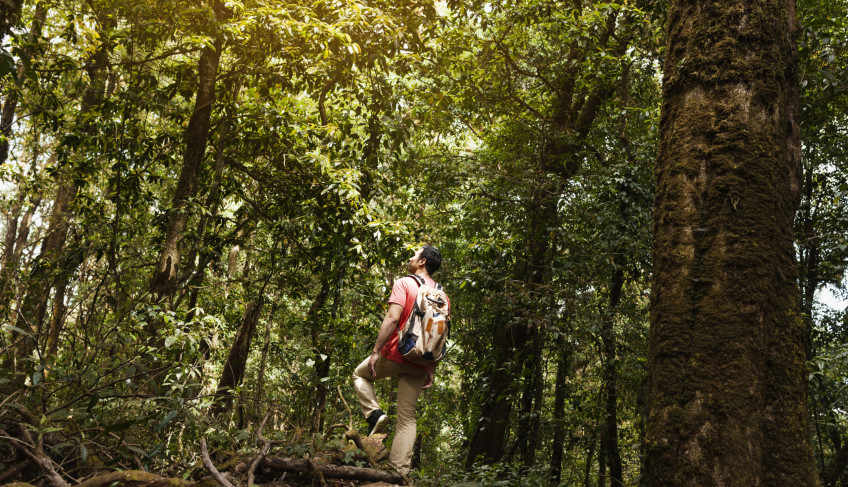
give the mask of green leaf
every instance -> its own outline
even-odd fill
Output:
[[[169,423],[176,417],[179,411],[175,410],[167,414],[157,425],[154,431],[158,433],[160,431]]]
[[[2,328],[6,330],[10,330],[27,336],[32,337],[32,335],[26,331],[22,329],[12,325],[3,325]]]

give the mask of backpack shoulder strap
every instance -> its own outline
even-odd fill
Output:
[[[419,286],[419,287],[425,285],[425,280],[421,277],[414,274],[408,274],[407,277],[411,277],[412,278],[416,281]]]

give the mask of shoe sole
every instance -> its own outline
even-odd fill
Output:
[[[368,436],[372,436],[376,434],[380,434],[386,432],[387,428],[388,415],[383,414],[377,421],[373,429]]]

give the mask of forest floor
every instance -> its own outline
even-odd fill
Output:
[[[409,478],[391,469],[387,463],[388,451],[383,442],[387,435],[375,435],[363,439],[356,431],[348,430],[345,434],[349,444],[342,449],[300,458],[284,458],[271,455],[272,442],[259,435],[263,445],[261,451],[252,455],[237,455],[220,452],[210,455],[206,442],[202,439],[200,444],[204,469],[197,471],[210,474],[194,479],[164,476],[140,470],[127,470],[108,472],[97,472],[81,482],[71,482],[58,472],[52,460],[41,451],[20,445],[24,458],[22,462],[21,475],[27,470],[40,470],[41,474],[33,483],[21,482],[6,483],[3,487],[103,487],[119,486],[140,487],[250,487],[254,486],[275,487],[303,487],[310,486],[333,487],[383,487],[413,484]],[[28,474],[18,478],[34,478]],[[363,466],[353,466],[348,463],[354,463]]]

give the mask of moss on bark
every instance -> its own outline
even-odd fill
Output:
[[[785,2],[755,1],[673,1],[669,17],[659,155],[655,175],[657,186],[654,216],[654,278],[652,291],[646,477],[648,485],[721,485],[756,486],[815,485],[816,479],[806,423],[803,336],[795,274],[792,223],[798,200],[799,154],[793,8]]]

